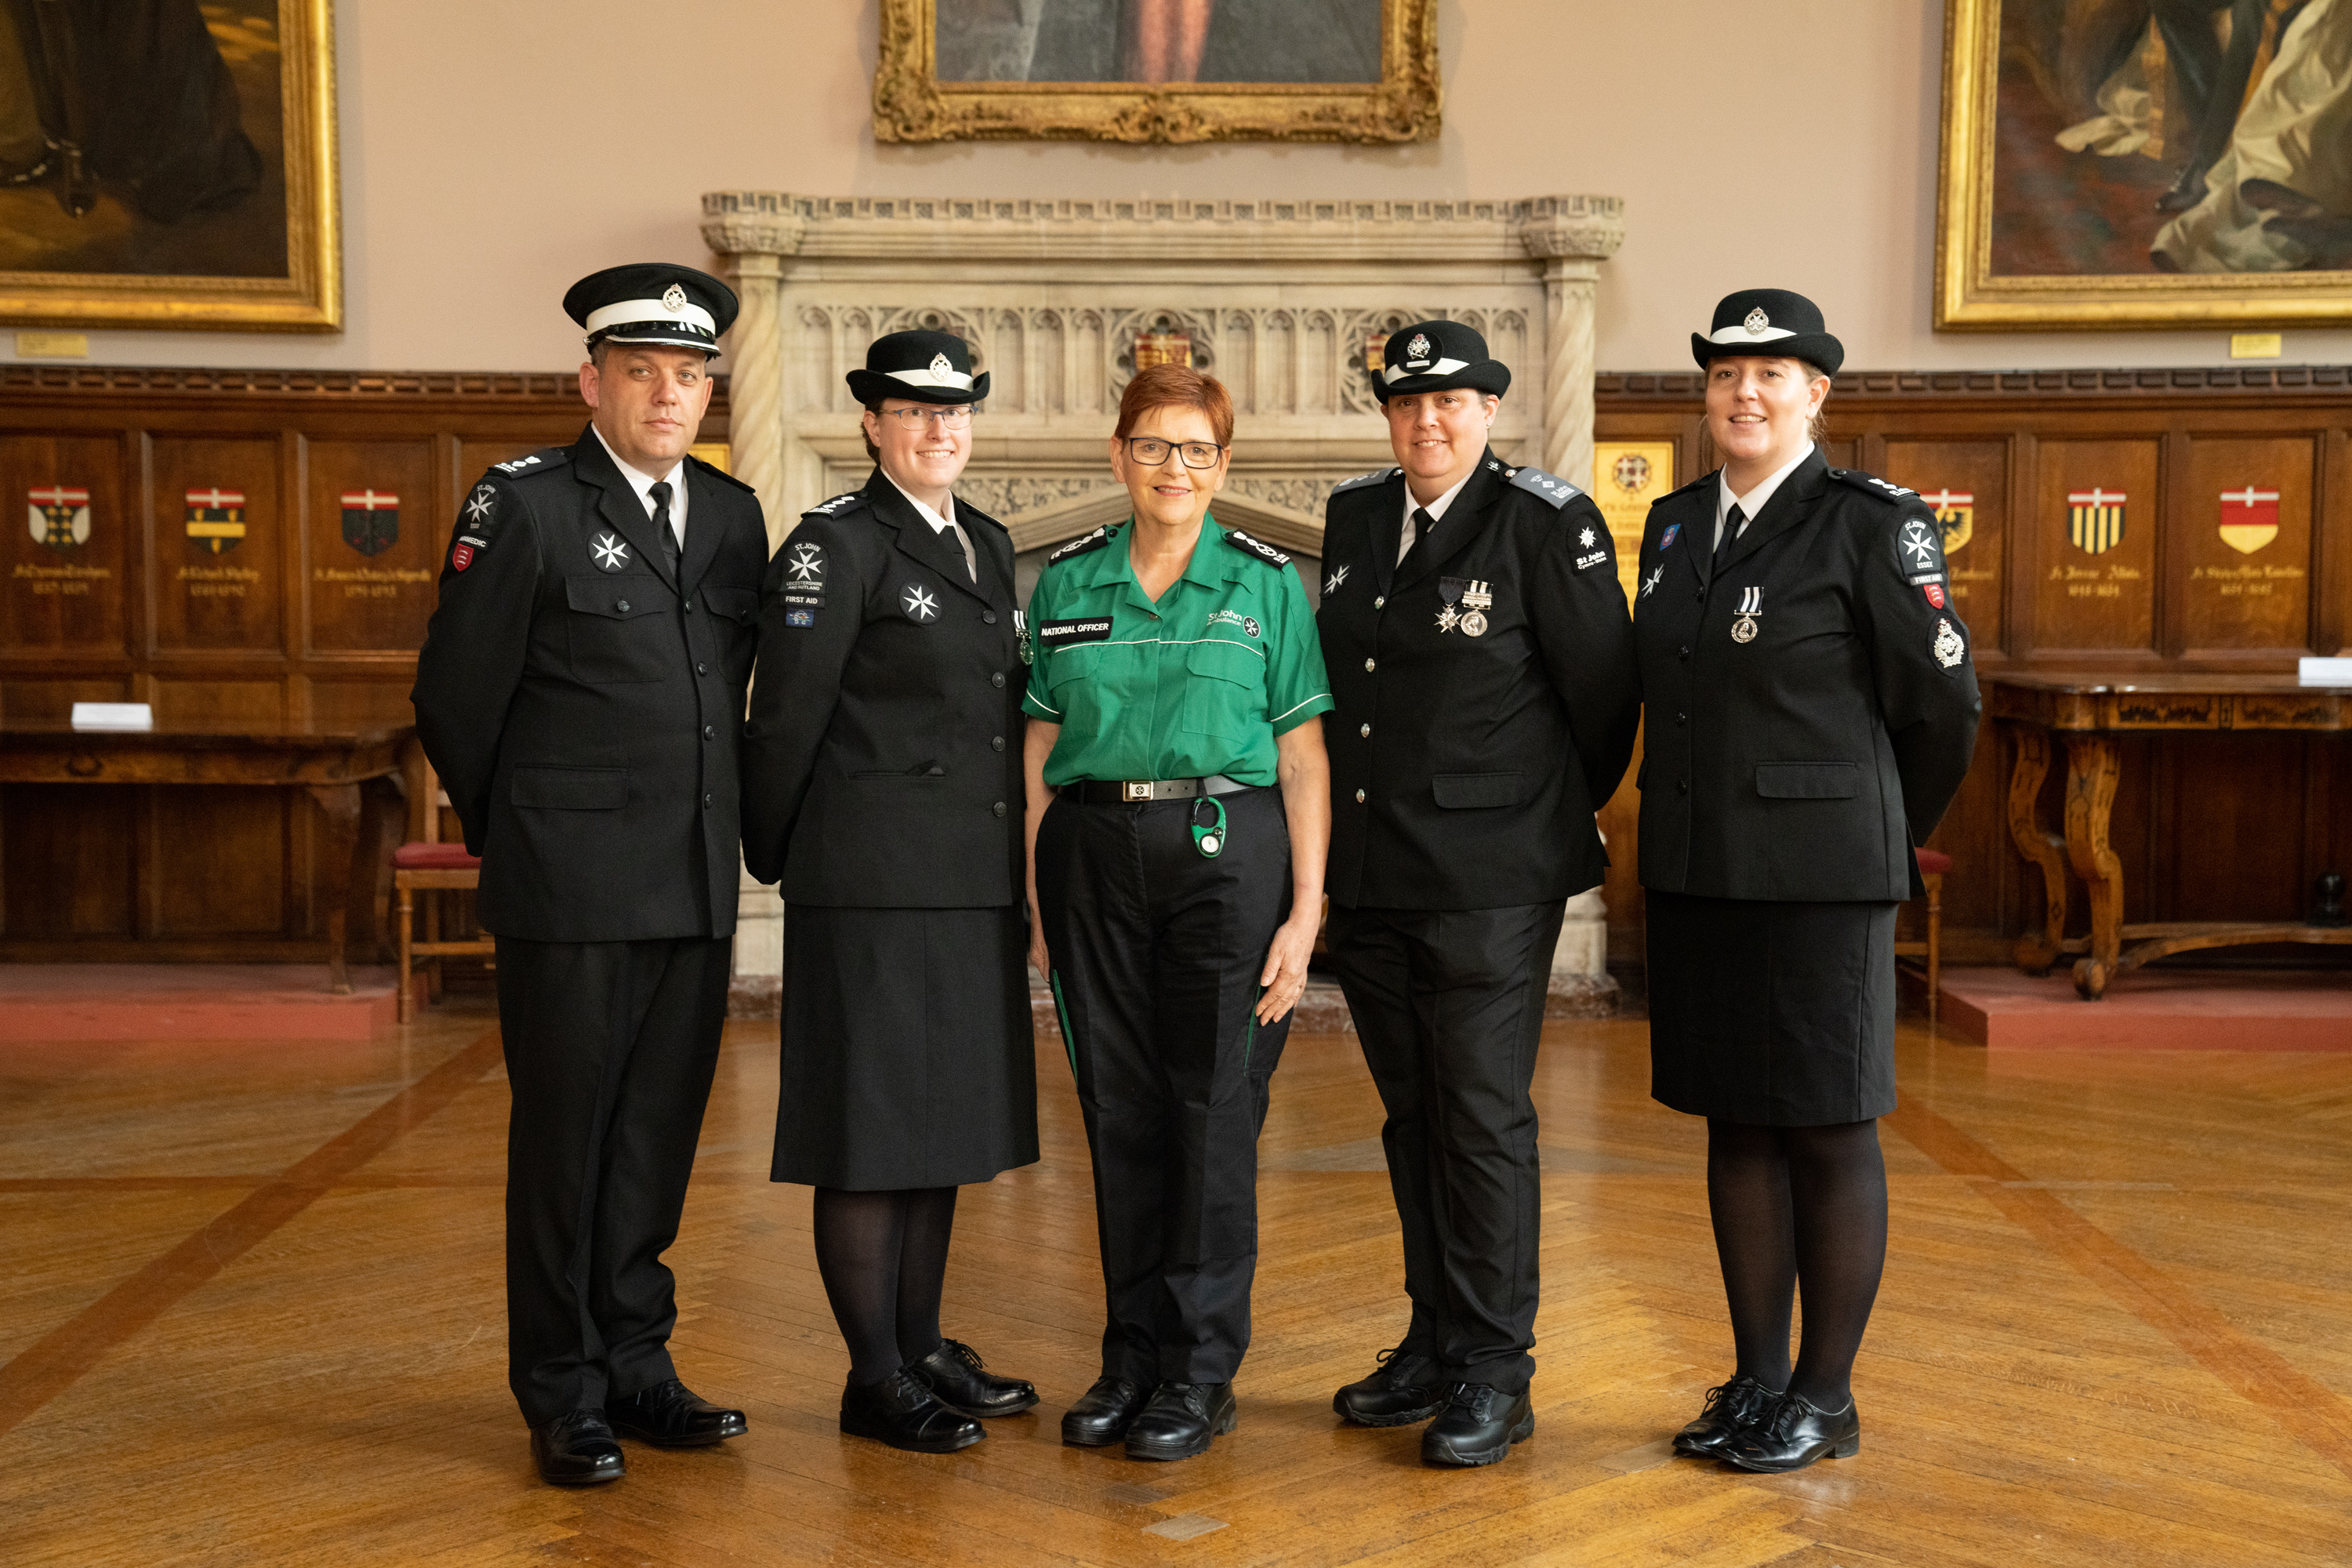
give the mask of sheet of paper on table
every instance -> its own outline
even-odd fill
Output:
[[[71,726],[75,731],[152,731],[153,728],[152,706],[143,703],[75,702],[72,707]]]
[[[2352,687],[2352,658],[2323,658],[2307,657],[2298,659],[2298,684],[2304,686]]]

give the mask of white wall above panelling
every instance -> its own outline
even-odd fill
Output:
[[[152,332],[92,332],[97,363],[391,369],[562,370],[578,362],[578,340],[556,302],[577,276],[622,259],[708,260],[698,230],[701,192],[739,187],[880,195],[1274,197],[1297,194],[1390,200],[1509,198],[1538,191],[1606,191],[1625,197],[1629,239],[1601,274],[1598,362],[1608,370],[1680,369],[1717,297],[1738,286],[1793,287],[1821,301],[1854,367],[1920,369],[2221,363],[2229,356],[2224,331],[1938,335],[1929,329],[1943,0],[1440,0],[1446,131],[1437,142],[1401,148],[1239,145],[1154,150],[1076,143],[877,146],[866,129],[877,29],[876,0],[692,0],[661,8],[603,0],[341,0],[338,6],[348,331],[336,336]],[[2291,362],[2352,360],[2352,331],[2288,332]],[[614,38],[660,45],[672,68],[646,69],[643,47],[615,48]]]

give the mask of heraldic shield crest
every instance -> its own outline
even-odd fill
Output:
[[[28,490],[28,516],[30,533],[36,542],[61,551],[77,548],[89,542],[92,526],[88,489],[54,485]]]
[[[378,555],[397,542],[399,530],[399,496],[370,490],[343,493],[341,498],[342,538],[363,556]]]
[[[1942,552],[1948,557],[1964,549],[1972,537],[1975,498],[1973,492],[1953,492],[1947,489],[1923,494],[1921,498],[1934,511],[1938,529]]]
[[[216,556],[233,549],[246,538],[246,496],[241,492],[232,492],[215,488],[204,490],[192,489],[185,492],[185,536],[194,543]]]
[[[2119,544],[2124,538],[2126,494],[2095,488],[2089,491],[2068,492],[2070,513],[2069,538],[2076,547],[2092,555],[2101,554]]]
[[[2241,553],[2253,554],[2278,538],[2280,491],[2250,485],[2240,489],[2221,494],[2219,533],[2223,542]]]

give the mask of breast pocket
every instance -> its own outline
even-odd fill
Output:
[[[1142,682],[1138,679],[1147,655],[1156,655],[1158,646],[1100,642],[1054,648],[1040,655],[1045,661],[1045,681],[1051,705],[1061,711],[1060,724],[1077,727],[1082,734],[1098,734],[1110,726],[1119,712],[1138,700]]]
[[[670,606],[670,591],[658,578],[647,574],[615,574],[572,577],[566,580],[567,635],[571,671],[577,679],[593,684],[648,683],[666,679],[683,658],[673,629],[660,613]]]
[[[1187,683],[1181,722],[1184,731],[1246,741],[1266,723],[1265,659],[1250,648],[1221,640],[1196,644],[1186,652]]]
[[[709,612],[713,634],[727,678],[737,685],[748,680],[756,641],[756,631],[759,611],[759,595],[753,590],[736,586],[714,585],[701,589],[698,603]]]

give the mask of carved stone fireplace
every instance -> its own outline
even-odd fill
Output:
[[[862,483],[869,469],[845,375],[877,335],[915,326],[964,336],[992,381],[960,493],[1008,525],[1022,559],[1024,593],[1051,547],[1127,514],[1125,491],[1110,478],[1104,452],[1120,394],[1141,355],[1181,354],[1227,384],[1237,410],[1232,478],[1215,515],[1297,553],[1310,597],[1319,598],[1322,501],[1335,482],[1393,460],[1364,369],[1383,333],[1412,321],[1442,317],[1473,323],[1515,375],[1493,433],[1499,454],[1588,484],[1592,433],[1594,296],[1599,267],[1622,242],[1622,201],[1611,196],[1557,196],[1491,201],[1083,199],[1054,201],[845,197],[738,191],[705,195],[703,233],[742,300],[730,341],[731,468],[760,491],[777,541],[807,506]],[[1574,901],[1555,966],[1556,988],[1605,990],[1605,931],[1597,893]],[[773,894],[747,886],[736,968],[742,978],[780,973],[781,950]]]

